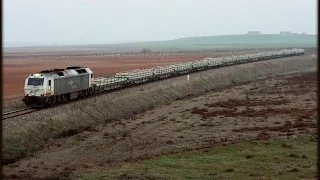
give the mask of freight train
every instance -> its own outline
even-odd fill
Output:
[[[65,102],[82,97],[89,96],[103,92],[130,86],[137,84],[153,81],[194,72],[218,67],[250,62],[269,59],[279,58],[297,55],[303,55],[306,51],[302,49],[293,49],[289,50],[285,50],[270,52],[250,54],[220,58],[206,58],[197,61],[180,63],[146,69],[139,69],[116,73],[115,76],[107,78],[101,77],[95,78],[93,72],[88,67],[72,66],[65,69],[61,69],[45,70],[38,73],[30,74],[25,81],[23,102],[29,107],[34,108],[41,108]]]

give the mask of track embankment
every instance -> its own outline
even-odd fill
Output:
[[[229,86],[234,86],[259,79],[276,76],[282,74],[288,74],[298,72],[316,71],[316,67],[317,63],[315,57],[311,55],[304,55],[306,56],[291,57],[244,64],[221,68],[190,74],[190,80],[188,81],[186,76],[182,76],[143,85],[126,89],[100,96],[69,104],[11,119],[3,122],[3,139],[4,163],[8,164],[28,155],[34,151],[40,150],[51,141],[57,139],[74,135],[87,130],[91,127],[102,125],[110,122],[117,121],[122,118],[128,118],[138,113],[163,105],[168,104],[176,100],[198,95],[213,89]]]

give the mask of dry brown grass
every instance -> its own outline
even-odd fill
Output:
[[[226,101],[222,101],[214,103],[208,104],[209,103],[204,104],[205,106],[210,107],[222,107],[231,109],[236,107],[243,106],[259,106],[276,105],[281,105],[289,103],[289,100],[285,99],[277,100],[264,100],[246,99],[242,100],[238,99],[229,99]]]
[[[208,111],[208,109],[203,108],[199,109],[198,107],[194,107],[191,112],[193,114],[201,114],[209,112]]]
[[[288,85],[293,84],[302,83],[300,82],[307,84],[305,85],[316,84],[318,80],[317,72],[307,72],[309,73],[304,73],[304,75],[302,76],[297,76],[286,78],[286,79],[288,82],[283,85]]]
[[[27,108],[27,107],[23,102],[22,100],[16,100],[8,101],[10,100],[6,101],[4,99],[3,104],[3,110],[4,114],[6,112],[14,111],[15,110]]]
[[[233,117],[243,116],[244,117],[266,117],[275,115],[286,114],[292,117],[310,118],[314,116],[317,112],[317,108],[308,109],[292,108],[267,108],[265,109],[261,109],[257,110],[251,109],[241,110],[243,111],[237,111],[237,109],[226,109],[213,111],[209,111],[206,109],[197,109],[192,111],[193,114],[197,114],[201,115],[202,118],[214,117],[218,116]]]
[[[293,124],[289,121],[286,121],[283,125],[279,126],[272,126],[254,127],[242,127],[237,129],[233,129],[233,132],[237,132],[252,131],[265,131],[261,133],[266,133],[266,131],[275,131],[286,132],[293,128],[299,128],[303,127],[308,128],[317,128],[317,124],[313,122],[297,122]]]
[[[285,78],[286,82],[283,82],[280,87],[277,83],[273,88],[257,90],[257,93],[264,94],[281,94],[288,95],[290,94],[295,95],[299,95],[311,92],[313,92],[317,93],[317,89],[315,85],[317,84],[317,72],[307,72],[302,75],[298,76],[293,76]]]
[[[76,135],[77,134],[82,133],[84,131],[97,132],[98,130],[90,126],[80,126],[79,128],[75,129],[67,129],[58,134],[55,138],[65,138]]]

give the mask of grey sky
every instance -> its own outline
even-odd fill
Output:
[[[265,34],[276,33],[283,30],[287,30],[298,33],[305,32],[309,34],[317,34],[317,0],[216,0],[3,0],[3,29],[4,45],[17,44],[35,45],[42,44],[46,45],[59,44],[81,44],[81,38],[83,38],[85,44],[98,43],[110,43],[140,41],[167,40],[184,37],[221,35],[232,34],[244,34],[249,30],[258,30]]]

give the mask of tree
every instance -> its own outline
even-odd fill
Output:
[[[150,53],[151,51],[151,49],[145,48],[144,47],[141,51],[141,53],[145,53],[143,54],[147,53]]]

